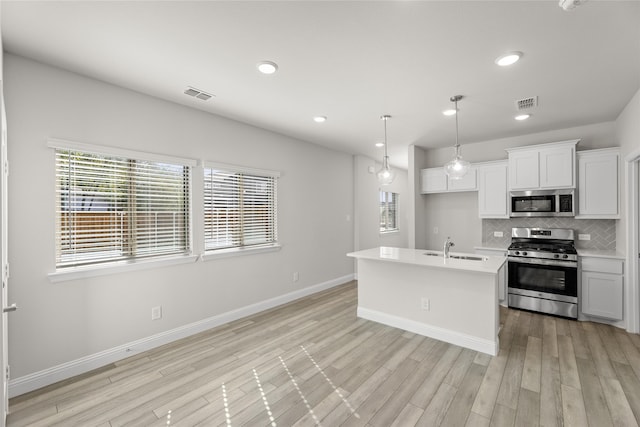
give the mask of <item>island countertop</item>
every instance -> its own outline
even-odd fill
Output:
[[[502,256],[491,256],[483,255],[481,261],[477,260],[473,260],[452,258],[444,258],[441,252],[429,250],[388,247],[384,246],[348,253],[347,256],[359,259],[364,259],[385,261],[437,268],[469,271],[481,273],[496,274],[506,261],[506,257]],[[459,256],[478,257],[478,254],[468,254],[455,252],[451,252],[450,256]],[[425,255],[429,253],[433,255]]]

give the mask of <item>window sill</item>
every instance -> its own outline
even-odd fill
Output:
[[[397,230],[381,231],[380,230],[379,234],[382,235],[396,234],[400,232],[400,230],[396,229]]]
[[[59,270],[48,275],[50,281],[53,283],[114,274],[123,272],[134,271],[173,265],[191,263],[197,261],[198,256],[194,255],[184,255],[182,256],[172,256],[145,260],[129,261],[121,261],[113,263],[107,263],[99,265],[95,265],[76,267],[71,267]]]
[[[242,248],[234,248],[214,250],[209,251],[204,253],[200,258],[204,261],[236,256],[249,255],[261,253],[278,251],[281,249],[281,245],[277,244],[273,244],[275,245],[252,247]]]

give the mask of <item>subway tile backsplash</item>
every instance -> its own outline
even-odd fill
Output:
[[[574,229],[575,237],[575,248],[582,249],[616,250],[616,233],[615,220],[559,218],[513,218],[511,219],[488,219],[482,220],[482,245],[488,247],[506,247],[510,244],[511,238],[511,228],[516,227],[564,228]],[[578,240],[578,234],[590,234],[590,240]],[[494,237],[495,230],[503,233],[503,237]]]

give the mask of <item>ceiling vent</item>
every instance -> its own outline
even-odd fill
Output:
[[[185,89],[184,94],[193,97],[206,101],[213,97],[215,95],[210,94],[198,89],[191,87],[187,87],[187,89]]]
[[[535,96],[533,97],[525,98],[515,101],[516,105],[516,109],[519,111],[526,110],[537,107],[538,103],[538,98],[539,97]]]

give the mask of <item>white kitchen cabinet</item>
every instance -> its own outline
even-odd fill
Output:
[[[581,257],[581,310],[584,315],[594,316],[614,320],[623,320],[623,261],[618,259],[613,259],[590,257]]]
[[[509,172],[509,190],[525,190],[575,188],[575,147],[579,140],[568,141],[507,149],[509,160],[508,166]]]
[[[448,178],[443,168],[432,168],[428,169],[421,169],[421,192],[423,193],[447,192],[447,184]]]
[[[499,300],[500,304],[506,307],[507,305],[507,290],[508,264],[506,261],[498,273],[498,288]],[[480,248],[475,249],[476,254],[482,255],[493,256],[502,256],[506,257],[507,251],[502,249]]]
[[[432,193],[455,192],[466,191],[477,191],[476,170],[475,166],[471,166],[467,174],[458,180],[450,179],[446,174],[443,167],[421,169],[421,191],[423,194]]]
[[[508,205],[508,190],[507,186],[508,168],[508,161],[499,161],[497,162],[489,162],[476,165],[477,169],[478,191],[478,210],[480,218],[509,218]]]
[[[576,143],[567,144],[541,149],[539,153],[540,171],[539,184],[541,189],[571,188],[575,187],[575,148]]]
[[[583,219],[585,218],[616,219],[620,218],[619,197],[619,166],[620,152],[619,148],[608,148],[595,150],[581,151],[577,152],[578,174],[577,201],[577,218]]]
[[[539,153],[535,150],[523,151],[509,152],[508,168],[509,172],[509,186],[511,190],[534,189],[539,187]]]

